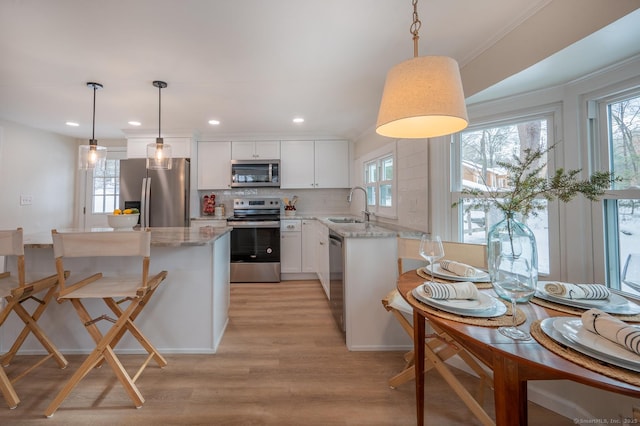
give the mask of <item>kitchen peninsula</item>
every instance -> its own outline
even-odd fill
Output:
[[[151,228],[151,273],[166,269],[168,275],[135,323],[162,353],[215,353],[221,341],[228,319],[229,297],[229,262],[230,228],[203,227],[199,228]],[[86,353],[94,348],[95,344],[79,321],[71,305],[51,303],[39,323],[63,353]],[[50,232],[24,236],[26,266],[28,273],[36,275],[55,273],[55,266],[52,241]],[[67,259],[72,280],[74,275],[82,276],[89,272],[101,271],[107,274],[139,274],[140,260],[114,257],[96,260],[84,258]],[[0,337],[0,352],[5,352],[24,325],[17,319],[9,317]],[[118,351],[124,353],[143,353],[142,347],[127,333],[117,347]],[[101,301],[91,301],[85,305],[93,316],[108,312]],[[27,353],[41,351],[40,346],[30,336],[22,349]],[[9,263],[7,269],[14,272],[17,265]],[[116,232],[109,229],[95,229],[96,232]]]

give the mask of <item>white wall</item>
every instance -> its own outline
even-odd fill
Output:
[[[0,198],[2,205],[0,212],[0,229],[23,227],[26,234],[50,230],[57,227],[69,227],[73,225],[77,144],[75,139],[30,128],[11,122],[0,120]],[[20,205],[20,195],[32,196],[32,205]]]
[[[377,135],[372,128],[368,133],[362,136],[355,145],[354,152],[355,157],[351,167],[351,178],[352,186],[363,185],[363,161],[369,154],[390,144],[396,143],[396,162],[395,167],[397,183],[397,218],[376,217],[371,219],[379,222],[395,224],[426,232],[429,230],[429,212],[428,207],[429,189],[428,142],[424,139],[412,139],[396,140]],[[358,215],[362,208],[361,199],[362,193],[358,192],[351,207],[351,214]]]

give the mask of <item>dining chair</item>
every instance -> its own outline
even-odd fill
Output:
[[[433,369],[437,371],[475,416],[485,425],[494,425],[495,423],[488,415],[480,405],[484,399],[484,392],[485,388],[493,389],[493,380],[476,359],[458,344],[454,339],[441,329],[427,321],[426,325],[429,331],[425,344],[425,373]],[[486,246],[477,244],[469,244],[450,242],[442,242],[445,249],[445,258],[468,264],[475,267],[486,267]],[[382,303],[386,310],[391,312],[405,332],[413,339],[413,326],[411,320],[414,310],[395,288],[382,299]],[[412,269],[425,265],[425,260],[419,256],[419,248],[420,240],[398,238],[398,275]],[[477,374],[480,380],[475,399],[471,394],[454,375],[445,362],[456,354],[473,371]],[[403,370],[389,379],[388,383],[391,388],[395,388],[415,378],[415,364],[414,351],[410,350],[404,357],[406,362]]]
[[[59,281],[58,302],[69,301],[73,306],[86,329],[97,345],[63,387],[44,412],[47,417],[52,416],[69,394],[92,369],[106,361],[137,408],[143,405],[144,399],[135,382],[153,358],[160,368],[166,366],[167,362],[133,322],[145,307],[161,282],[165,280],[168,271],[162,271],[152,276],[149,275],[151,230],[140,231],[70,232],[58,232],[55,228],[52,232],[55,262]],[[69,283],[64,275],[66,261],[72,258],[84,258],[86,264],[98,269],[101,257],[111,257],[132,258],[141,264],[140,273],[133,276],[123,275],[106,275],[98,271],[91,271],[88,275]],[[132,377],[126,370],[115,352],[115,347],[126,332],[130,332],[149,355]],[[109,309],[114,317],[105,314],[92,318],[84,304],[89,299],[101,299]],[[103,334],[96,324],[103,320],[112,323],[111,327]],[[71,268],[71,278],[75,274]],[[80,268],[77,260],[75,266]]]
[[[15,408],[20,401],[14,388],[13,384],[30,373],[49,359],[54,358],[59,367],[64,368],[68,365],[67,361],[37,323],[51,301],[57,289],[58,278],[56,274],[28,282],[25,261],[23,239],[23,228],[8,230],[0,230],[0,256],[5,256],[5,262],[11,258],[15,259],[17,275],[13,275],[9,272],[0,273],[0,329],[13,311],[24,323],[24,327],[18,335],[8,352],[0,356],[0,390],[10,408]],[[30,365],[24,370],[10,379],[3,367],[10,364],[27,338],[31,333],[46,350],[46,355]],[[36,305],[31,315],[25,306],[28,300],[35,301]]]

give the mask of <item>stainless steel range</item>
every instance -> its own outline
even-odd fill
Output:
[[[228,225],[232,227],[231,238],[230,282],[280,282],[280,200],[272,198],[247,198],[245,199],[234,199],[233,210],[233,217],[228,219]]]

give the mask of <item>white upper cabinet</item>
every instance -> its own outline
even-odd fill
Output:
[[[199,141],[197,145],[198,149],[197,162],[197,176],[198,180],[197,185],[198,190],[227,189],[231,187],[231,153],[232,151],[231,142],[215,142]]]
[[[281,188],[315,188],[314,169],[314,141],[281,141],[281,162],[280,166],[281,176]]]
[[[172,158],[191,158],[191,145],[192,139],[189,137],[163,137],[163,143],[171,146],[172,154]],[[157,142],[155,137],[142,137],[140,138],[127,138],[127,158],[146,158],[147,153],[146,149],[148,144]]]
[[[302,188],[349,188],[349,145],[347,141],[341,140],[320,140],[318,141],[281,141],[281,188],[291,189]]]
[[[334,140],[315,141],[315,187],[320,188],[346,188],[350,187],[349,176],[349,146],[348,141]]]
[[[232,141],[232,160],[259,160],[263,159],[267,160],[280,159],[280,141]]]

